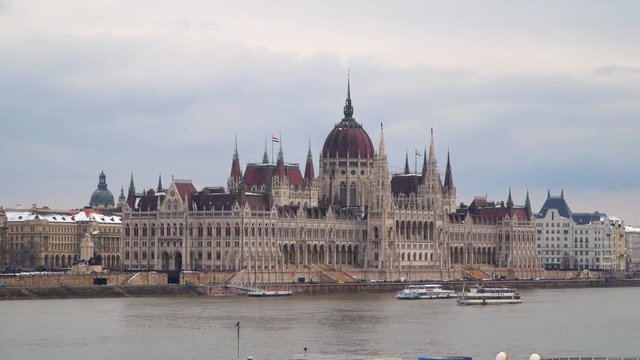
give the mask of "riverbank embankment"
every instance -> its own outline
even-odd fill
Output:
[[[131,297],[180,297],[211,296],[225,296],[242,295],[243,291],[229,286],[217,284],[178,284],[174,285],[139,285],[117,286],[113,285],[59,286],[7,286],[0,288],[0,300],[37,299],[96,298]],[[599,287],[621,287],[640,286],[640,279],[570,279],[566,280],[517,280],[495,281],[432,281],[428,283],[441,284],[445,287],[459,291],[464,286],[479,283],[485,286],[506,287],[514,287],[518,289],[535,288],[576,288]],[[273,290],[289,290],[297,294],[332,293],[357,293],[390,292],[398,291],[407,285],[407,282],[361,282],[355,283],[335,284],[331,283],[305,284],[259,284],[260,289]]]

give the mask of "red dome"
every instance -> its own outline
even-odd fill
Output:
[[[375,151],[371,139],[365,130],[357,123],[352,119],[344,119],[330,132],[325,141],[322,152],[323,158],[373,159],[375,155]]]
[[[373,159],[375,155],[374,147],[370,138],[366,132],[359,123],[357,123],[353,117],[353,108],[350,95],[350,83],[348,80],[347,96],[343,110],[344,116],[341,122],[337,124],[327,137],[324,144],[322,152],[323,158],[346,159]]]

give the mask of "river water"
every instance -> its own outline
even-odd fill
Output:
[[[493,359],[498,351],[508,351],[511,359],[526,359],[534,351],[548,357],[574,355],[640,356],[640,288],[592,288],[588,289],[522,289],[523,305],[457,306],[454,300],[396,301],[391,293],[300,295],[289,298],[206,297],[188,298],[132,298],[0,301],[0,359],[43,359],[52,360],[85,359],[106,360],[123,359],[236,359],[236,322],[240,321],[240,360],[252,355],[256,359],[286,359],[293,354],[301,354],[306,346],[310,353],[353,354],[416,359],[420,356],[468,355],[476,359]]]

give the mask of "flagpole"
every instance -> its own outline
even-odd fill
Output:
[[[271,148],[272,146],[271,156],[272,154],[271,159],[271,160],[274,164],[275,162],[274,156],[274,152],[273,143],[274,143],[273,138],[273,133],[272,135],[272,142],[271,140],[272,145]]]
[[[417,173],[417,149],[415,149],[414,154],[414,173]]]

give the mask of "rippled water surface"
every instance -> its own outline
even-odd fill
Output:
[[[387,356],[415,359],[427,355],[469,355],[476,359],[493,359],[498,351],[508,350],[511,359],[526,359],[534,350],[546,356],[573,355],[640,356],[640,288],[600,288],[596,289],[521,290],[524,303],[519,305],[457,306],[454,300],[396,301],[391,293],[311,295],[296,295],[290,298],[255,298],[237,297],[215,298],[136,298],[0,301],[0,359],[110,359],[236,359],[236,321],[241,323],[240,359],[252,355],[256,359],[286,359],[292,354],[300,354],[305,346],[311,352]]]

